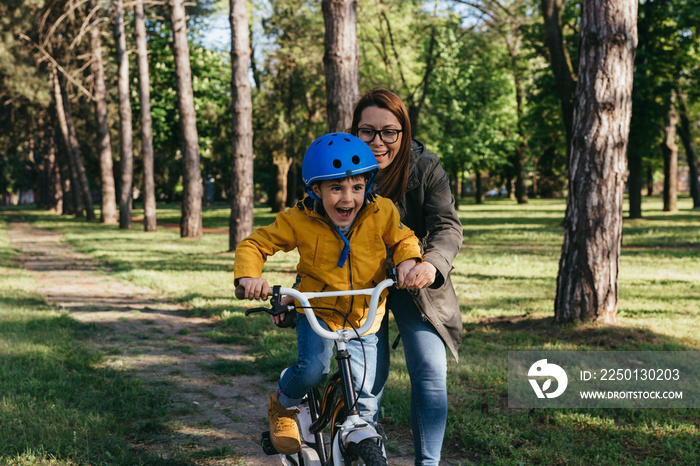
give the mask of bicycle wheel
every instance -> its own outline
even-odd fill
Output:
[[[355,465],[376,466],[387,466],[387,460],[384,456],[382,448],[378,445],[374,439],[365,439],[358,443],[352,443],[346,447],[348,454],[357,458],[358,459],[349,464]]]

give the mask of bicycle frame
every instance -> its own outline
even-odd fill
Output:
[[[335,465],[345,465],[345,448],[352,443],[358,443],[367,439],[382,439],[374,428],[360,418],[350,364],[350,355],[347,349],[347,343],[358,335],[362,336],[370,329],[374,322],[377,308],[382,292],[396,283],[394,279],[385,279],[374,288],[368,289],[331,292],[301,292],[293,288],[273,287],[273,296],[289,296],[300,302],[311,328],[322,338],[335,341],[338,370],[332,375],[325,388],[322,399],[318,401],[317,390],[313,389],[307,394],[312,421],[309,431],[314,435],[317,444],[312,447],[317,456],[304,452],[305,443],[299,455],[306,455],[304,464]],[[340,329],[331,332],[320,325],[308,299],[323,297],[352,296],[355,295],[371,296],[367,319],[359,329]],[[322,432],[331,421],[331,450],[328,459]],[[339,404],[338,391],[345,405]]]

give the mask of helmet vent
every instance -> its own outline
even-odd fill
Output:
[[[340,168],[342,166],[342,162],[338,159],[334,159],[332,163],[335,168]]]
[[[328,142],[328,146],[330,146],[334,143],[333,142],[332,140]]]
[[[358,155],[354,155],[352,158],[352,163],[356,165],[358,165],[360,162],[360,157]]]

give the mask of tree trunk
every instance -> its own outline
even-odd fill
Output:
[[[50,124],[46,124],[46,139],[47,149],[45,170],[47,174],[48,189],[48,196],[46,208],[54,212],[61,213],[63,209],[63,197],[60,170],[58,162],[54,125]]]
[[[643,184],[643,163],[641,154],[637,153],[630,153],[628,150],[628,160],[629,176],[628,180],[629,214],[629,219],[638,219],[642,218],[642,192],[641,192]]]
[[[253,149],[252,104],[251,88],[249,75],[250,61],[250,47],[248,18],[246,0],[230,0],[231,54],[232,78],[232,102],[231,106],[232,116],[232,200],[230,218],[229,241],[229,250],[233,251],[240,242],[253,232],[254,189],[253,176]]]
[[[571,138],[573,122],[573,102],[576,85],[576,78],[568,51],[565,46],[562,31],[561,12],[562,0],[541,0],[541,7],[544,21],[545,39],[549,52],[550,62],[555,79],[560,102],[562,116],[564,124],[568,151],[571,146]]]
[[[647,142],[651,117],[649,97],[642,92],[633,93],[632,115],[630,125],[630,132],[628,148],[628,167],[629,171],[628,180],[629,218],[634,219],[640,219],[643,215],[643,198],[642,193],[644,173],[644,158],[650,156]],[[652,36],[649,29],[650,25],[650,9],[656,9],[657,5],[642,1],[639,7],[642,11],[637,13],[644,18],[638,22],[638,36],[639,40],[636,53],[638,58],[634,64],[638,72],[649,68],[649,54],[647,50]],[[637,83],[638,89],[644,91],[644,84],[651,85],[642,71],[638,76],[638,80],[648,81],[645,83]]]
[[[426,66],[422,81],[422,92],[420,97],[416,101],[413,96],[409,99],[408,106],[409,119],[411,126],[411,137],[414,137],[417,133],[419,115],[423,107],[429,88],[430,78],[435,66],[435,62],[439,53],[435,51],[436,45],[437,44],[435,27],[432,27],[427,57],[426,58]],[[400,61],[397,56],[397,63],[400,63]],[[387,26],[389,24],[387,19]]]
[[[678,95],[679,103],[679,111],[680,123],[678,126],[678,131],[684,147],[689,168],[689,174],[690,194],[693,201],[693,209],[700,208],[700,182],[699,178],[697,156],[693,144],[689,120],[686,108],[685,97],[679,89]]]
[[[183,169],[183,189],[182,212],[180,227],[181,238],[198,238],[202,236],[202,187],[200,159],[192,83],[185,8],[183,0],[169,0],[173,37],[173,49],[177,86],[179,118],[182,137]]]
[[[84,209],[80,193],[77,170],[72,160],[70,144],[70,140],[63,102],[63,98],[58,75],[55,69],[52,70],[53,90],[55,102],[55,109],[60,129],[65,152],[64,162],[66,170],[68,176],[64,176],[64,199],[69,199],[72,201],[65,205],[64,214],[68,211],[77,218],[82,218],[84,215]]]
[[[298,182],[299,178],[298,171],[298,163],[296,163],[296,160],[290,160],[290,167],[288,171],[287,182],[286,207],[291,207],[295,205],[298,200],[297,195]]]
[[[97,147],[99,155],[101,186],[101,224],[117,224],[115,183],[114,179],[111,140],[108,123],[105,80],[101,41],[101,32],[96,15],[92,17],[90,33],[90,44],[93,57],[92,66],[92,71],[94,90],[95,111],[97,123]],[[94,0],[90,0],[89,8],[92,13],[96,7]]]
[[[70,110],[70,103],[65,92],[65,88],[62,88],[63,95],[65,115],[69,137],[71,153],[71,158],[77,170],[78,186],[85,207],[86,217],[87,221],[95,221],[96,217],[94,212],[94,208],[86,171],[80,151],[75,128],[72,118],[72,113]]]
[[[625,157],[628,141],[631,110],[634,54],[637,43],[637,0],[584,0],[582,4],[580,40],[580,59],[574,109],[574,120],[569,168],[569,189],[562,250],[559,267],[555,305],[555,321],[561,323],[567,322],[596,320],[607,322],[615,322],[618,303],[618,283],[622,229],[622,209],[626,169]]]
[[[275,195],[271,201],[271,207],[272,211],[279,212],[283,211],[286,206],[286,200],[289,195],[288,190],[289,169],[294,161],[281,151],[273,154],[273,162],[276,169],[276,176],[275,176],[277,188]]]
[[[73,212],[77,218],[82,218],[84,214],[84,200],[90,201],[89,189],[83,191],[79,165],[81,162],[79,151],[78,143],[67,106],[67,100],[61,85],[57,70],[55,68],[52,70],[53,88],[57,115],[66,151],[70,173],[70,190],[72,194],[73,204]],[[84,198],[84,191],[87,191],[88,196]],[[88,220],[90,220],[89,212],[88,208]],[[94,210],[91,215],[94,217]]]
[[[284,151],[286,155],[286,162],[289,166],[285,170],[287,178],[284,183],[284,193],[282,197],[282,203],[280,207],[280,212],[285,207],[290,207],[294,205],[294,197],[296,197],[296,186],[290,190],[290,183],[292,167],[296,166],[295,162],[296,132],[291,131],[289,135],[284,138]],[[292,56],[287,79],[287,108],[285,116],[286,121],[290,122],[294,120],[294,89],[298,86],[294,80],[294,68],[296,65]],[[282,191],[282,187],[278,185],[280,189],[278,193]]]
[[[132,220],[133,160],[133,145],[132,112],[130,101],[129,74],[129,64],[125,33],[123,0],[114,0],[113,5],[115,14],[114,27],[114,34],[116,49],[116,59],[118,67],[118,86],[120,133],[120,172],[119,229],[130,229],[132,225]]]
[[[661,147],[664,163],[664,190],[663,194],[664,212],[676,212],[678,209],[677,205],[678,183],[678,147],[675,142],[676,131],[676,127],[678,123],[678,117],[675,108],[675,92],[672,93],[668,102],[667,101],[668,109],[664,126],[664,135]]]
[[[60,183],[59,188],[61,192],[60,196],[62,200],[59,212],[62,215],[72,215],[76,212],[75,205],[75,197],[71,187],[72,172],[70,168],[70,164],[69,157],[66,151],[67,144],[58,144],[58,139],[63,140],[61,123],[60,125],[57,109],[54,106],[53,110],[56,114],[54,129],[54,135],[59,136],[56,140],[56,169],[59,175]]]
[[[52,168],[52,162],[50,162],[50,154],[53,149],[49,142],[49,137],[47,129],[51,127],[45,122],[45,112],[41,111],[38,115],[37,124],[37,137],[36,135],[37,156],[35,161],[36,177],[33,186],[35,193],[35,200],[36,204],[39,208],[47,210],[49,207],[49,192],[51,185],[50,180],[50,176]]]
[[[643,203],[642,190],[644,183],[644,152],[646,152],[646,148],[644,144],[640,142],[635,144],[635,141],[641,141],[645,140],[641,132],[648,131],[648,121],[649,117],[643,99],[638,98],[633,101],[632,108],[632,115],[630,123],[630,132],[627,157],[628,163],[628,181],[629,219],[641,219],[643,216],[642,207]],[[641,52],[643,45],[643,38],[637,51]]]
[[[50,175],[51,177],[50,200],[49,209],[54,212],[61,214],[63,213],[64,205],[64,199],[63,195],[61,171],[57,155],[58,151],[55,145],[55,138],[52,134],[52,148],[49,157],[54,159],[51,165],[51,171]]]
[[[322,0],[322,9],[324,17],[325,31],[325,53],[323,58],[326,77],[327,115],[328,132],[343,132],[350,128],[352,120],[352,112],[355,104],[359,97],[359,50],[356,25],[357,17],[357,0]]]
[[[449,179],[451,191],[454,195],[455,206],[456,210],[459,206],[461,198],[461,184],[459,175],[460,169],[459,165],[456,160],[450,160],[449,167],[450,171],[449,175]]]
[[[523,125],[524,112],[523,107],[524,96],[523,83],[523,79],[518,60],[518,43],[512,44],[510,40],[519,40],[516,38],[506,38],[506,43],[510,56],[516,94],[517,129],[520,140],[519,144],[511,158],[515,174],[515,198],[518,204],[523,204],[528,202],[528,198],[526,190],[525,181],[526,148],[527,140]]]
[[[261,89],[262,85],[261,77],[261,73],[257,65],[257,61],[255,55],[255,46],[253,40],[253,25],[249,23],[249,40],[250,60],[251,74],[252,74],[256,89]]]
[[[482,177],[481,170],[475,167],[474,169],[475,175],[475,204],[483,204],[483,196]]]
[[[143,169],[144,220],[144,232],[154,232],[157,228],[154,174],[154,159],[151,110],[150,101],[150,84],[148,62],[148,56],[144,15],[143,0],[135,0],[134,8],[136,40],[138,59],[139,90],[141,113],[141,129]]]

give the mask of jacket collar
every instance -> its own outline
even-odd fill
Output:
[[[425,149],[425,146],[417,140],[413,139],[411,146],[409,164],[409,175],[406,188],[407,191],[414,189],[418,187],[420,183],[417,172],[416,168],[418,161],[421,157]]]

